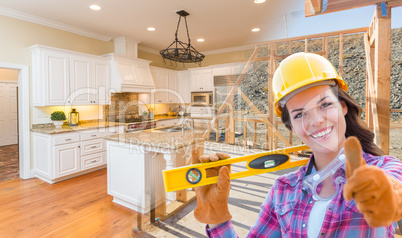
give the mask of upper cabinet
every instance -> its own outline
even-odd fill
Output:
[[[191,69],[191,74],[190,78],[191,84],[190,82],[191,92],[209,91],[213,91],[214,86],[213,83],[213,77],[212,70],[209,68],[205,69]]]
[[[177,71],[165,69],[157,67],[150,67],[152,74],[153,80],[154,78],[156,88],[153,91],[154,99],[154,103],[180,103],[180,96],[178,93]],[[151,102],[152,100],[152,94],[151,96]]]
[[[63,50],[50,47],[35,45],[30,48],[32,52],[32,70],[33,106],[70,105],[103,105],[109,103],[108,92],[110,88],[110,63],[109,59],[102,57]]]

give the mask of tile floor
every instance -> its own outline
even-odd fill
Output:
[[[14,144],[16,145],[1,146],[0,149],[0,182],[6,181],[12,179],[19,178],[19,165],[18,148],[18,144]]]

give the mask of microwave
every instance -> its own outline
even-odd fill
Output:
[[[192,105],[209,106],[213,107],[213,93],[211,92],[191,92],[191,103]]]

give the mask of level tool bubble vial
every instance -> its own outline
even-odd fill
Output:
[[[196,168],[191,168],[193,169],[189,169],[186,174],[186,178],[188,182],[192,184],[196,184],[200,182],[202,177],[201,171],[200,170]]]

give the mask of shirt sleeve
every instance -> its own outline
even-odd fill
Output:
[[[220,237],[229,238],[234,238],[238,237],[234,229],[230,220],[228,221],[223,223],[216,227],[210,230],[208,224],[206,227],[206,232],[208,237],[216,238]]]
[[[384,170],[386,174],[393,177],[398,180],[402,182],[402,163],[396,158],[392,156],[386,155],[388,156],[381,156],[377,164],[377,166]]]
[[[275,199],[275,192],[276,194],[275,188],[278,181],[276,181],[269,191],[264,202],[261,206],[260,212],[255,223],[251,228],[249,233],[248,233],[247,237],[271,237],[269,238],[281,237],[281,233],[280,224],[277,218],[275,211],[275,207],[274,203]]]

